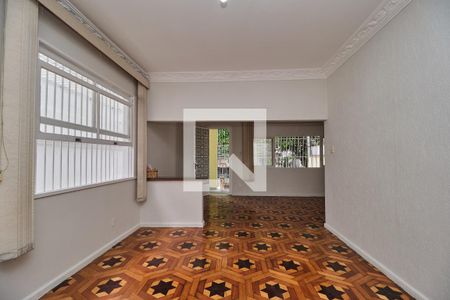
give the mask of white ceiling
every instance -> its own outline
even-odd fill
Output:
[[[226,9],[221,8],[217,0],[71,0],[71,2],[146,70],[152,72],[221,71],[321,68],[384,0],[230,0]]]

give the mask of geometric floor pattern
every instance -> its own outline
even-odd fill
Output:
[[[254,197],[207,196],[204,201],[206,226],[202,229],[184,228],[142,228],[123,240],[86,267],[62,282],[46,295],[42,299],[256,299],[314,299],[327,300],[368,299],[399,300],[414,299],[323,227],[324,219],[324,198]]]

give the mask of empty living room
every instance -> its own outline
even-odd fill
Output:
[[[0,300],[68,299],[293,300],[377,300],[450,300],[450,0],[0,0]]]

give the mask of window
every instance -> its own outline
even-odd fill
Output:
[[[40,194],[85,186],[134,177],[134,154],[133,135],[134,99],[120,94],[111,90],[68,63],[62,63],[63,59],[52,59],[49,54],[39,53],[40,93],[38,108],[38,123],[36,138],[36,186],[35,193]]]
[[[256,138],[254,140],[253,150],[254,152],[253,158],[254,156],[254,165],[257,166],[271,166],[272,164],[272,139]]]
[[[275,167],[282,168],[320,168],[321,166],[320,160],[321,154],[320,152],[321,136],[305,136],[303,137],[275,137],[274,141],[275,155]]]

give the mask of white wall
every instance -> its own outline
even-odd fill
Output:
[[[192,83],[152,83],[149,93],[148,120],[153,121],[182,121],[183,113],[183,108],[268,108],[268,120],[325,120],[327,116],[326,95],[326,80],[294,80],[292,81],[226,82]]]
[[[335,153],[326,156],[326,223],[336,232],[384,266],[385,272],[419,298],[448,299],[450,292],[450,98],[450,0],[430,0],[426,1],[414,1],[343,66],[328,79],[329,115],[325,127],[326,145],[335,145]]]
[[[300,197],[323,197],[325,193],[324,184],[324,168],[310,169],[285,169],[272,167],[268,167],[267,172],[267,192],[254,192],[233,172],[231,191],[232,195],[241,196],[277,196]]]
[[[148,184],[148,196],[147,201],[142,204],[140,211],[140,221],[142,226],[161,227],[199,227],[203,226],[203,192],[185,192],[183,189],[183,181],[150,181]]]
[[[325,196],[324,175],[324,168],[283,168],[267,167],[267,192],[254,192],[232,171],[231,193],[234,195],[245,196],[251,195],[268,196],[301,196],[306,197],[310,196],[321,197]],[[308,123],[288,122],[269,122],[267,125],[267,137],[272,138],[279,136],[323,136],[323,122]],[[241,126],[234,125],[232,132],[232,150],[238,158],[242,158],[242,138],[241,134],[242,130]]]
[[[47,285],[53,279],[75,266],[101,248],[139,224],[139,206],[135,200],[135,180],[124,182],[35,200],[35,247],[33,251],[15,260],[0,264],[0,295],[2,300],[16,300],[21,299],[36,291],[46,292],[45,288],[52,288],[60,282],[52,282]],[[90,259],[97,258],[105,249]]]

